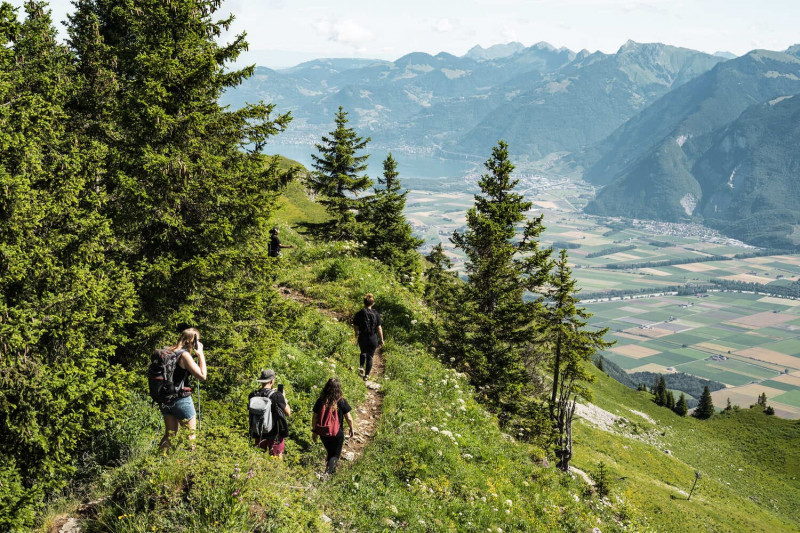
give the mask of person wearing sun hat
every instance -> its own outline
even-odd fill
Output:
[[[269,398],[272,404],[273,416],[274,423],[272,431],[261,437],[255,437],[255,445],[274,456],[281,457],[284,451],[286,434],[285,433],[288,428],[285,423],[286,416],[291,416],[291,410],[285,398],[282,385],[276,390],[273,388],[276,378],[276,373],[271,369],[266,369],[261,372],[260,376],[256,381],[261,383],[261,387],[249,395],[248,400],[248,404],[251,398],[258,396]],[[284,423],[280,423],[281,419]]]

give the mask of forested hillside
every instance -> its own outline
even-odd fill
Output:
[[[467,258],[464,280],[455,274],[440,244],[424,259],[404,214],[403,170],[389,154],[380,166],[363,152],[370,141],[349,123],[347,110],[339,105],[307,171],[285,159],[260,155],[270,140],[291,125],[291,115],[261,101],[232,111],[218,104],[221,94],[254,73],[227,69],[247,43],[239,36],[226,45],[217,39],[230,22],[218,2],[201,0],[87,1],[79,2],[67,25],[69,42],[59,44],[45,3],[29,2],[22,17],[6,3],[0,5],[0,189],[0,463],[0,531],[115,532],[428,531],[664,531],[689,526],[696,529],[791,531],[797,527],[798,423],[734,409],[706,420],[683,417],[653,403],[648,394],[629,391],[596,370],[591,361],[596,351],[608,347],[603,331],[589,327],[565,249],[557,255],[539,242],[546,222],[519,191],[505,141],[490,149],[467,222],[451,239]],[[146,369],[154,348],[172,345],[187,326],[199,329],[186,357],[208,361],[190,382],[197,430],[184,426],[170,440],[164,416],[148,395]],[[253,445],[248,420],[248,398],[262,369],[273,369],[291,407],[284,457],[272,457]],[[323,472],[324,449],[312,436],[312,407],[330,377],[338,377],[356,426],[336,472]],[[372,380],[362,381],[351,319],[368,292],[374,295],[385,338]],[[695,469],[704,473],[692,500],[683,499],[685,477]]]

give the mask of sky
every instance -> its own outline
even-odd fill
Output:
[[[236,15],[232,33],[247,32],[250,49],[242,60],[274,68],[287,67],[309,59],[324,57],[352,57],[394,60],[408,53],[420,51],[435,54],[442,51],[461,56],[475,45],[487,46],[516,41],[528,46],[542,41],[576,50],[614,52],[629,39],[639,42],[659,42],[708,52],[725,51],[739,55],[756,48],[783,50],[800,41],[800,0],[392,0],[226,0],[221,11]],[[54,20],[63,20],[71,5],[70,0],[53,0],[51,4]],[[24,0],[10,0],[13,5],[21,5]]]

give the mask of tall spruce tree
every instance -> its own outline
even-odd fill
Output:
[[[539,250],[538,236],[543,229],[541,217],[526,220],[525,214],[533,205],[513,190],[519,181],[511,178],[513,167],[508,158],[508,146],[501,140],[485,164],[487,171],[478,182],[482,194],[475,195],[475,206],[467,212],[467,229],[463,232],[454,232],[451,241],[466,254],[465,270],[468,279],[456,313],[450,313],[451,358],[469,371],[472,381],[498,410],[503,421],[508,422],[519,416],[527,420],[524,424],[537,424],[539,403],[535,401],[538,393],[532,378],[539,355],[530,348],[537,333],[534,322],[541,318],[539,301],[523,302],[523,294],[527,287],[542,286],[550,268],[549,250]],[[524,225],[521,238],[517,239],[518,225]]]
[[[374,196],[364,201],[357,220],[363,224],[364,240],[363,250],[365,255],[375,258],[393,269],[404,283],[412,286],[419,281],[421,266],[420,254],[415,250],[424,242],[412,235],[412,229],[403,212],[406,201],[407,191],[402,191],[397,170],[397,163],[390,152],[383,163],[383,175],[377,179],[381,187],[376,187]]]
[[[693,417],[700,419],[709,419],[714,413],[714,407],[710,391],[707,385],[705,386],[698,405],[693,413]]]
[[[454,309],[457,298],[457,274],[452,271],[452,262],[445,253],[441,242],[434,247],[426,258],[433,265],[425,271],[426,276],[424,292],[424,297],[429,307],[433,311],[436,318],[440,318],[449,310]]]
[[[135,304],[132,277],[126,268],[108,257],[115,244],[108,219],[99,211],[110,202],[105,190],[97,185],[97,177],[105,173],[103,146],[81,136],[80,128],[63,107],[77,86],[68,48],[59,43],[45,2],[25,3],[25,20],[21,23],[8,3],[0,5],[0,119],[0,265],[0,477],[0,531],[26,530],[46,499],[65,486],[77,468],[78,456],[87,464],[95,460],[93,441],[98,434],[117,421],[131,375],[109,363],[116,345],[126,339],[120,332],[131,319]]]
[[[362,233],[355,217],[365,201],[356,196],[372,185],[372,180],[365,174],[361,175],[367,168],[368,154],[359,155],[371,139],[360,137],[353,128],[348,127],[347,112],[340,106],[335,116],[335,129],[321,139],[322,142],[315,145],[319,155],[312,154],[312,164],[314,171],[308,179],[308,184],[315,193],[322,195],[320,201],[326,208],[332,220],[321,227],[322,233],[329,237],[342,240],[360,237]]]
[[[681,394],[674,408],[674,412],[680,416],[685,416],[688,412],[688,407],[684,393]]]
[[[591,392],[585,385],[595,380],[594,376],[586,371],[585,365],[589,363],[597,351],[612,346],[613,342],[606,342],[603,338],[609,329],[593,330],[587,329],[588,319],[592,315],[579,306],[577,282],[571,275],[566,250],[561,249],[551,279],[552,290],[547,300],[546,331],[552,350],[551,366],[552,385],[549,409],[556,436],[556,456],[558,460],[557,466],[566,471],[572,456],[572,422],[578,397],[591,398]]]
[[[287,114],[271,117],[275,107],[258,102],[233,112],[218,105],[221,94],[253,73],[252,67],[232,71],[228,65],[248,46],[241,35],[224,44],[218,40],[233,19],[219,17],[220,2],[193,0],[144,0],[123,5],[114,0],[80,0],[67,28],[84,87],[74,100],[74,110],[95,140],[105,146],[107,171],[98,177],[98,183],[113,199],[102,210],[111,220],[119,243],[115,258],[135,270],[139,303],[138,323],[128,331],[134,341],[118,353],[122,362],[140,361],[140,354],[159,342],[173,341],[178,325],[193,324],[204,327],[205,338],[214,351],[215,371],[209,374],[213,388],[225,388],[231,377],[255,371],[275,349],[281,319],[277,293],[268,289],[271,279],[266,249],[268,224],[283,176],[276,160],[266,160],[260,153],[267,139],[285,128],[291,117]]]

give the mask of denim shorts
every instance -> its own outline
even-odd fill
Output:
[[[196,412],[194,406],[191,396],[186,396],[188,397],[177,399],[174,403],[165,405],[160,408],[162,415],[170,415],[174,416],[180,420],[190,420],[196,416]]]

